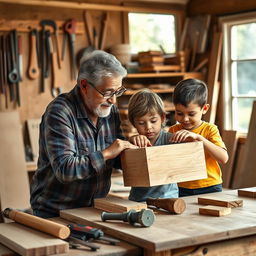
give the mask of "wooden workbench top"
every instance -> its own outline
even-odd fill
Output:
[[[255,199],[243,197],[238,197],[236,190],[231,191],[227,191],[211,194],[205,194],[201,196],[214,196],[220,199],[228,199],[230,200],[243,199],[244,203],[243,207],[236,208],[232,208],[232,214],[221,217],[205,216],[199,215],[199,206],[197,200],[198,196],[185,197],[187,208],[183,214],[179,215],[168,214],[160,211],[156,211],[156,221],[150,228],[143,228],[139,226],[134,227],[127,223],[120,221],[114,221],[102,222],[100,217],[101,211],[93,208],[84,208],[67,210],[61,211],[61,217],[68,220],[82,224],[92,225],[102,229],[105,233],[126,241],[130,242],[153,252],[158,252],[166,250],[185,247],[234,238],[241,237],[253,234],[256,234],[256,212]]]

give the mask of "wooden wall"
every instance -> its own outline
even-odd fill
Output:
[[[21,106],[19,107],[14,104],[9,102],[7,110],[5,106],[4,95],[0,95],[0,111],[9,111],[15,109],[19,111],[22,124],[24,129],[25,120],[29,119],[40,118],[49,102],[53,99],[51,92],[51,78],[47,78],[45,81],[45,93],[39,93],[40,83],[40,77],[34,80],[30,80],[27,75],[27,71],[29,59],[29,32],[18,32],[18,34],[22,36],[23,60],[23,68],[24,72],[23,76],[23,80],[20,84]],[[77,5],[76,8],[69,8],[57,7],[43,6],[48,3],[42,0],[42,6],[33,6],[29,5],[18,4],[0,3],[0,34],[6,34],[7,32],[2,31],[5,24],[6,24],[10,21],[14,22],[23,21],[27,22],[31,21],[32,27],[37,22],[44,19],[51,19],[64,22],[69,19],[73,18],[77,20],[84,29],[83,14],[84,9],[77,8],[78,5],[77,1],[71,0],[73,1],[65,1],[68,3],[73,2]],[[110,21],[108,26],[106,39],[104,49],[108,51],[111,46],[115,44],[127,42],[127,35],[128,31],[124,29],[124,15],[127,16],[127,12],[118,11],[113,8],[113,11],[109,11]],[[145,8],[150,9],[154,12],[159,9],[182,14],[177,17],[184,17],[184,6],[178,5],[146,3],[142,4],[136,4],[133,2],[125,5],[129,7],[136,6],[139,8]],[[69,53],[66,44],[66,49],[65,58],[61,70],[61,83],[60,87],[66,92],[73,88],[77,81],[70,79]],[[92,17],[92,22],[99,34],[101,24],[101,17],[104,11],[96,8],[98,10],[88,10]],[[86,37],[85,31],[83,28],[81,33],[76,35],[76,42],[75,49],[76,53],[81,49],[88,46],[88,41]],[[88,3],[110,5],[118,6],[121,1],[107,0],[101,0],[95,1],[91,0],[85,2]],[[60,45],[62,45],[63,37],[63,32],[60,35]]]

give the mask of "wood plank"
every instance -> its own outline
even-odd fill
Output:
[[[28,33],[29,32],[33,29],[41,30],[40,20],[28,20],[30,19],[22,20],[14,20],[0,19],[0,23],[1,31],[9,31],[15,29],[18,31],[16,32],[24,32]],[[76,29],[75,34],[84,34],[84,23],[82,22],[77,22],[76,25]],[[63,26],[65,22],[63,21],[57,21],[55,20],[58,30],[58,34],[62,33],[63,35]],[[51,33],[53,33],[53,27],[49,26],[47,26],[47,30],[50,30]]]
[[[39,127],[41,120],[42,119],[31,119],[27,120],[28,131],[30,143],[32,151],[33,157],[33,161],[37,161],[39,154]]]
[[[242,207],[243,205],[243,200],[234,198],[226,198],[220,199],[216,194],[216,196],[198,197],[198,204],[208,205],[219,206],[233,208],[238,207]]]
[[[254,101],[253,104],[251,115],[250,123],[249,125],[247,138],[244,149],[244,157],[242,160],[240,174],[242,175],[239,177],[238,184],[238,188],[252,187],[256,186],[256,170],[255,172],[256,164],[256,159],[255,155],[256,149],[256,128],[255,130],[256,124],[256,101]]]
[[[101,211],[90,207],[87,208],[73,209],[61,211],[61,217],[73,222],[89,225],[102,229],[105,233],[112,236],[129,242],[154,252],[161,252],[171,249],[202,244],[240,237],[256,233],[256,225],[255,220],[256,216],[255,207],[255,200],[250,198],[243,198],[245,206],[232,209],[232,214],[218,218],[213,218],[209,216],[205,216],[199,215],[198,211],[197,196],[190,196],[184,197],[187,207],[182,215],[171,215],[162,211],[155,211],[156,219],[153,225],[147,228],[140,228],[121,221],[110,221],[102,222],[100,217]],[[220,200],[228,198],[237,198],[237,190],[228,190],[218,193],[205,195],[210,196],[216,195]]]
[[[37,255],[38,256],[48,255],[52,255],[60,253],[66,253],[69,251],[69,247],[68,243],[60,239],[54,238],[54,237],[24,226],[20,224],[16,223],[2,223],[0,226],[0,242],[12,250],[23,256]]]
[[[187,7],[188,15],[191,16],[201,14],[209,14],[217,16],[222,14],[226,15],[230,13],[241,13],[247,11],[251,11],[256,9],[256,2],[253,0],[246,0],[248,1],[240,0],[224,0],[226,1],[218,0],[210,1],[210,2],[203,0],[190,0]]]
[[[224,130],[221,135],[222,135],[222,138],[227,148],[228,156],[229,154],[229,159],[227,163],[222,165],[221,166],[222,172],[223,184],[222,184],[224,188],[230,188],[231,184],[231,180],[233,172],[235,158],[236,154],[238,139],[238,135],[237,131],[228,130]]]
[[[173,144],[160,146],[156,146],[136,149],[126,150],[121,154],[121,158],[123,170],[124,184],[126,186],[152,186],[172,183],[206,178],[207,176],[205,164],[205,159],[203,146],[202,142],[189,142],[191,143]],[[172,161],[169,159],[175,159]]]
[[[216,106],[218,101],[218,97],[219,88],[214,88],[219,86],[218,81],[220,64],[222,48],[223,36],[222,32],[214,32],[210,56],[209,60],[210,60],[208,72],[207,82],[208,88],[208,103],[209,103],[211,107],[208,111],[204,116],[203,119],[208,122],[214,123],[215,122],[216,110]]]
[[[216,216],[218,217],[227,215],[231,213],[231,208],[229,207],[212,206],[210,206],[212,205],[208,206],[210,205],[204,207],[200,207],[199,210],[199,214],[204,215]]]
[[[152,8],[143,7],[135,6],[127,6],[115,5],[99,4],[87,3],[65,2],[53,1],[27,0],[0,0],[0,3],[16,4],[25,5],[29,5],[46,7],[50,7],[65,8],[72,9],[93,10],[104,10],[104,11],[133,12],[152,13]],[[169,13],[177,14],[178,10],[173,10],[171,11],[168,9],[155,8],[154,12],[166,14]]]
[[[256,198],[256,187],[252,187],[250,188],[238,189],[238,196],[250,197],[251,198]]]
[[[118,213],[127,212],[132,209],[138,211],[142,209],[146,209],[147,208],[147,204],[143,203],[140,203],[132,201],[125,199],[120,198],[116,197],[108,196],[105,198],[100,198],[94,199],[94,208],[109,212],[116,212]]]
[[[1,162],[0,171],[0,204],[1,208],[0,210],[4,210],[6,208],[13,208],[24,209],[30,207],[29,198],[30,198],[29,191],[29,186],[28,177],[26,169],[24,146],[23,142],[21,126],[19,117],[18,112],[1,112],[0,115],[0,146],[0,164]]]
[[[0,256],[18,256],[18,254],[8,248],[1,244],[0,245]]]

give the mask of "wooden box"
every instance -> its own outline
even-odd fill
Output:
[[[158,185],[202,179],[207,178],[204,150],[203,146],[203,142],[191,142],[189,143],[173,144],[167,145],[125,150],[121,155],[124,183],[125,186],[129,186],[138,187],[142,186],[146,187]]]

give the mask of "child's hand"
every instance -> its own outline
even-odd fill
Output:
[[[143,147],[152,146],[151,143],[146,136],[142,135],[135,135],[129,138],[129,142],[130,142],[135,145],[141,148]]]
[[[170,142],[173,143],[188,142],[197,141],[199,140],[198,136],[199,138],[198,134],[191,132],[187,130],[181,130],[177,132],[173,134],[174,135],[170,138]]]

